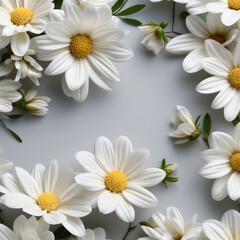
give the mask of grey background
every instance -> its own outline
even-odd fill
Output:
[[[167,136],[173,130],[170,124],[170,118],[176,110],[176,105],[180,104],[186,106],[192,113],[195,118],[200,114],[210,113],[213,120],[213,130],[218,130],[230,133],[233,129],[232,124],[225,121],[222,110],[211,110],[210,105],[214,95],[201,95],[195,91],[196,85],[208,75],[203,72],[188,74],[183,71],[182,66],[183,56],[179,56],[168,53],[164,50],[160,54],[155,55],[147,51],[140,43],[144,35],[136,28],[120,22],[120,28],[131,31],[123,41],[134,50],[134,56],[130,61],[122,63],[116,65],[119,71],[122,81],[116,84],[113,92],[107,92],[91,84],[89,96],[84,103],[78,103],[63,94],[60,82],[60,76],[49,77],[44,75],[40,81],[39,95],[45,95],[51,97],[50,110],[48,114],[42,118],[27,115],[21,120],[14,122],[7,122],[8,126],[17,132],[23,138],[23,143],[21,144],[12,139],[4,130],[0,129],[0,144],[3,158],[13,161],[15,166],[20,166],[30,171],[35,164],[39,162],[47,166],[52,159],[58,159],[60,167],[71,166],[76,172],[80,169],[73,155],[78,151],[83,150],[92,151],[96,138],[100,136],[106,136],[114,142],[119,135],[125,135],[130,138],[135,149],[145,147],[149,149],[151,153],[148,164],[149,167],[158,167],[164,157],[169,162],[179,164],[175,175],[179,176],[179,181],[175,184],[169,184],[168,190],[161,184],[150,189],[159,199],[158,205],[151,209],[142,209],[136,208],[135,224],[142,220],[147,220],[151,214],[158,211],[165,212],[167,207],[172,206],[178,207],[186,220],[196,213],[199,213],[198,221],[202,221],[209,218],[219,219],[226,210],[237,207],[236,203],[228,199],[218,202],[211,199],[210,193],[212,181],[203,179],[198,173],[203,163],[199,156],[200,152],[206,148],[201,138],[186,145],[175,146],[174,141]],[[86,227],[94,228],[100,226],[106,229],[108,238],[117,240],[122,239],[128,225],[117,218],[115,214],[103,215],[95,208],[93,213],[83,219]],[[159,22],[166,20],[171,20],[171,10],[172,2],[162,2],[153,4],[146,0],[139,1],[131,0],[130,5],[137,3],[147,3],[146,8],[140,13],[133,15],[144,23],[152,21]],[[1,207],[3,211],[2,216],[5,223],[12,227],[12,220],[22,212]],[[183,23],[176,13],[176,31],[182,32],[186,31]],[[138,227],[127,239],[134,239],[145,235]],[[184,10],[184,6],[177,5],[177,12]],[[44,62],[42,66],[48,66]]]

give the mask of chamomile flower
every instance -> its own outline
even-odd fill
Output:
[[[22,96],[21,95],[17,90],[21,87],[21,83],[8,79],[5,79],[0,81],[0,112],[4,113],[11,112],[13,108],[12,105],[12,103],[16,102],[21,99]]]
[[[227,121],[233,121],[237,116],[240,110],[240,53],[240,41],[238,41],[233,53],[230,52],[220,44],[214,41],[208,40],[205,45],[209,57],[202,60],[202,65],[204,70],[209,73],[213,76],[206,79],[199,83],[196,89],[199,93],[208,94],[219,92],[213,101],[211,107],[214,109],[219,109],[224,108],[224,116]]]
[[[44,31],[46,22],[44,19],[52,10],[55,7],[51,0],[33,0],[29,1],[17,0],[13,0],[9,1],[0,1],[0,26],[2,30],[0,37],[0,42],[11,43],[11,48],[14,54],[19,56],[23,56],[29,48],[30,38],[27,32],[30,32],[36,34],[40,34]]]
[[[234,25],[230,27],[227,27],[221,23],[220,19],[220,15],[214,14],[208,14],[205,21],[198,16],[191,15],[186,18],[186,25],[190,33],[183,34],[174,38],[167,44],[166,49],[171,52],[178,54],[188,54],[183,62],[183,67],[185,71],[191,73],[196,72],[202,69],[201,60],[207,56],[205,49],[204,42],[208,39],[212,39],[220,43],[224,46],[226,46],[233,42],[236,37],[238,33],[238,26]]]
[[[239,227],[240,219],[240,213],[235,210],[229,210],[223,214],[221,221],[219,221],[212,219],[208,220],[203,223],[203,231],[209,240],[219,240],[217,239],[226,240],[236,240],[240,239],[240,231]]]
[[[30,113],[37,116],[43,116],[47,114],[48,110],[48,104],[51,100],[50,98],[43,96],[37,96],[37,88],[35,87],[30,88],[26,93],[22,88],[21,91],[23,98],[20,100],[19,105],[24,109]]]
[[[169,134],[169,136],[179,139],[174,143],[178,144],[182,144],[195,139],[199,137],[201,133],[201,131],[199,128],[198,123],[195,123],[191,114],[184,106],[179,105],[177,106],[178,112],[175,113],[172,118],[172,124],[176,129],[175,131]]]
[[[85,229],[80,217],[88,215],[91,211],[91,206],[87,201],[83,199],[81,195],[82,189],[74,180],[75,175],[72,169],[67,168],[59,171],[57,161],[55,160],[50,163],[49,168],[45,168],[42,164],[37,164],[34,168],[31,174],[19,167],[15,168],[17,176],[7,173],[1,178],[2,184],[0,191],[5,194],[1,197],[1,202],[10,208],[21,209],[25,212],[33,216],[42,217],[45,222],[51,225],[61,224],[72,234],[80,237],[85,234]]]
[[[110,7],[106,5],[97,8],[93,7],[87,7],[83,10],[69,3],[64,4],[66,19],[62,22],[51,22],[46,25],[46,35],[38,37],[36,41],[39,50],[38,55],[40,60],[47,61],[52,61],[45,71],[47,75],[54,75],[63,74],[62,81],[64,93],[68,96],[74,95],[76,100],[80,101],[84,101],[88,94],[90,79],[100,87],[106,90],[112,90],[113,82],[120,81],[119,74],[112,61],[123,61],[132,57],[132,51],[123,45],[120,41],[124,35],[122,31],[116,27],[116,21],[112,19],[112,15]]]
[[[148,223],[141,226],[142,230],[148,235],[148,237],[138,238],[138,240],[152,240],[167,239],[172,240],[176,239],[187,240],[198,240],[201,234],[202,228],[200,224],[196,223],[197,215],[195,215],[187,222],[184,221],[182,215],[178,209],[170,206],[167,210],[166,216],[161,213],[153,214],[150,218]]]
[[[11,57],[0,64],[0,76],[5,76],[9,74],[14,71],[16,73],[15,77],[15,81],[20,81],[20,79],[25,79],[27,76],[35,85],[39,86],[39,82],[38,79],[42,76],[41,71],[43,70],[42,68],[35,60],[32,56],[35,55],[35,51],[29,48],[23,56],[11,55]]]
[[[43,219],[38,220],[34,217],[30,217],[28,220],[24,215],[21,215],[15,219],[13,226],[13,230],[9,229],[6,225],[0,224],[0,234],[1,240],[24,240],[28,239],[31,235],[31,239],[38,240],[53,240],[55,239],[54,234],[50,231],[49,230],[49,224],[43,221]]]
[[[88,172],[78,174],[75,179],[77,182],[87,190],[95,194],[98,207],[100,212],[104,214],[108,214],[115,211],[119,218],[126,222],[134,221],[135,213],[133,205],[143,208],[147,208],[156,205],[157,201],[156,197],[149,191],[144,188],[153,186],[159,183],[164,179],[166,174],[163,170],[156,168],[149,168],[145,169],[145,166],[149,153],[146,149],[141,149],[133,151],[131,141],[126,137],[120,137],[116,140],[116,144],[113,146],[111,142],[106,137],[99,137],[96,142],[95,147],[95,155],[84,150],[75,154],[79,164]]]
[[[240,134],[240,123],[234,128],[232,136],[228,134],[221,132],[214,132],[209,140],[210,149],[206,150],[201,153],[201,156],[205,162],[205,164],[200,171],[200,174],[205,178],[211,179],[215,179],[212,189],[212,195],[213,199],[219,201],[223,199],[228,195],[232,200],[236,200],[240,198],[240,144],[239,140]]]
[[[100,228],[95,228],[94,230],[88,229],[86,229],[86,234],[82,237],[74,238],[70,238],[67,240],[106,240],[106,233],[104,229],[99,227]]]
[[[222,23],[226,25],[226,26],[230,26],[236,23],[240,20],[240,2],[237,0],[216,0],[218,1],[213,1],[207,4],[206,6],[208,11],[212,13],[221,13],[221,19]]]

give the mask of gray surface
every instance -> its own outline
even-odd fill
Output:
[[[14,162],[15,166],[19,166],[29,170],[38,162],[46,165],[53,159],[57,159],[61,167],[70,166],[78,171],[79,167],[74,157],[75,152],[82,150],[92,151],[95,139],[100,136],[106,136],[113,141],[120,135],[125,135],[131,138],[134,148],[147,147],[151,153],[148,165],[158,167],[162,159],[166,158],[168,162],[178,163],[179,167],[176,174],[179,178],[179,182],[175,184],[170,184],[168,189],[160,185],[151,189],[160,201],[154,209],[142,209],[136,208],[136,214],[135,223],[141,220],[147,220],[150,215],[157,211],[165,212],[166,207],[177,206],[187,220],[195,213],[199,213],[199,222],[208,218],[219,219],[225,210],[236,207],[235,203],[227,199],[221,202],[217,202],[211,199],[210,193],[212,181],[204,179],[197,173],[203,164],[198,154],[206,147],[201,139],[186,145],[176,146],[167,135],[173,130],[170,125],[170,119],[178,104],[184,105],[192,112],[194,117],[200,114],[210,113],[213,119],[213,130],[232,131],[232,125],[224,120],[222,110],[216,111],[211,110],[210,106],[213,96],[201,95],[195,91],[196,85],[207,75],[202,72],[197,74],[188,74],[183,71],[182,66],[183,57],[164,52],[159,55],[154,55],[147,51],[140,43],[143,36],[138,29],[121,23],[121,28],[132,30],[125,40],[126,44],[132,48],[135,54],[132,60],[117,65],[122,82],[116,84],[114,92],[106,92],[93,85],[90,86],[90,93],[85,103],[78,103],[64,96],[61,88],[59,76],[51,77],[44,76],[40,81],[40,94],[52,97],[49,113],[43,118],[27,116],[23,119],[13,123],[9,122],[8,125],[24,139],[22,144],[16,142],[0,128],[0,143],[4,151],[3,157]],[[114,214],[104,216],[94,209],[93,214],[83,219],[87,228],[101,226],[105,228],[109,238],[117,240],[122,238],[129,224],[121,222]],[[166,7],[172,3],[151,4],[146,0],[147,8],[140,14],[136,16],[144,22],[168,20],[170,12]],[[15,211],[4,208],[3,215],[6,223],[11,225],[13,217],[20,213]],[[136,239],[136,236],[145,236],[138,228],[128,239]],[[178,22],[179,31],[183,30],[182,23]],[[158,19],[161,14],[162,19]]]

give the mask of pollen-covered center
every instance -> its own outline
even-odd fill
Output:
[[[229,163],[233,170],[238,171],[236,172],[240,172],[240,152],[235,152],[237,153],[234,153],[231,157],[229,161]]]
[[[212,39],[216,41],[221,44],[223,44],[225,41],[225,37],[219,34],[214,34],[216,35],[212,35],[211,38]]]
[[[37,203],[42,210],[47,210],[47,212],[49,212],[55,210],[58,206],[58,199],[56,195],[52,193],[46,192],[44,193],[39,195],[37,199]]]
[[[233,238],[235,239],[231,239],[234,240],[240,240],[240,238]]]
[[[84,58],[86,57],[92,52],[93,48],[93,43],[90,37],[89,37],[85,35],[76,35],[71,39],[70,46],[70,50],[73,55],[78,58]]]
[[[16,8],[15,8],[11,14],[11,22],[14,24],[19,26],[20,25],[25,25],[31,21],[33,14],[31,10],[27,8],[22,7],[18,7]]]
[[[115,193],[118,193],[122,191],[126,188],[127,184],[127,179],[126,175],[122,172],[117,170],[110,172],[105,176],[105,185],[108,190]]]
[[[240,0],[228,0],[228,4],[230,9],[239,10],[240,10]]]
[[[228,80],[231,86],[237,89],[240,89],[240,67],[235,67],[231,69],[228,75]]]

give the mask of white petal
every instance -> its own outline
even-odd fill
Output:
[[[234,96],[236,92],[236,89],[235,89],[231,87],[227,87],[223,89],[222,89],[214,99],[211,105],[212,108],[215,109],[219,109],[224,107],[231,101]]]
[[[224,11],[221,16],[221,21],[222,21],[224,25],[229,26],[230,26],[236,23],[240,18],[240,12],[239,10],[229,9],[225,11]]]
[[[224,116],[226,120],[230,122],[231,121],[232,121],[238,116],[240,109],[240,94],[237,90],[235,93],[235,94],[228,104],[224,107]]]
[[[97,201],[98,205],[99,211],[104,214],[108,214],[114,211],[115,211],[116,207],[118,203],[117,200],[118,200],[117,197],[118,194],[117,193],[113,193],[109,191],[105,191],[99,196]]]
[[[206,22],[201,18],[198,16],[191,15],[186,18],[186,25],[189,30],[192,34],[198,38],[204,38],[202,39],[208,38],[210,34],[209,33]]]
[[[236,172],[234,172],[229,178],[227,184],[227,188],[228,194],[231,199],[235,201],[240,198],[240,173]]]
[[[217,201],[220,201],[224,199],[227,195],[227,182],[230,175],[231,174],[227,174],[226,176],[216,179],[213,184],[211,192],[212,198]]]
[[[30,43],[30,39],[27,33],[20,33],[13,36],[11,42],[11,48],[14,54],[18,56],[23,56],[27,51],[29,47]]]
[[[80,218],[76,218],[68,216],[67,216],[66,220],[61,224],[72,234],[76,236],[81,237],[84,235],[85,235],[85,229],[81,219]]]
[[[129,185],[122,193],[125,198],[132,204],[142,208],[149,208],[154,206],[157,204],[157,200],[155,196],[150,192],[144,188],[140,186],[133,185]]]
[[[53,211],[51,212],[50,212],[44,215],[43,217],[44,221],[46,221],[48,224],[53,225],[62,223],[66,220],[66,216],[63,214],[59,212]]]

